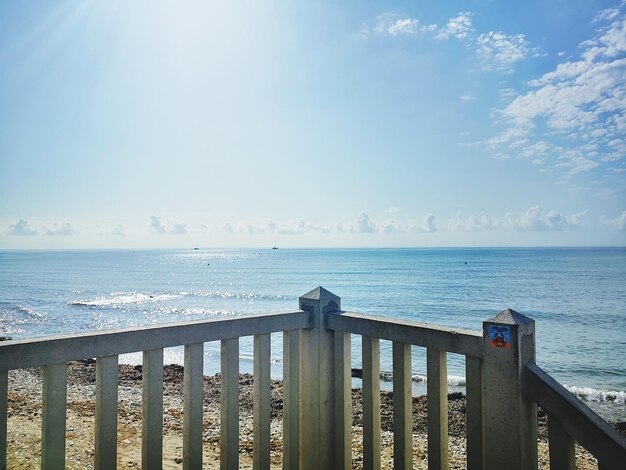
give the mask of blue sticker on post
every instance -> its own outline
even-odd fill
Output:
[[[510,327],[506,326],[489,326],[489,345],[493,347],[505,349],[511,349]]]

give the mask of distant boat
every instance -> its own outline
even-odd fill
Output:
[[[279,248],[275,246],[272,247],[273,250],[277,250]]]
[[[198,247],[194,247],[194,250],[199,250],[199,248]]]

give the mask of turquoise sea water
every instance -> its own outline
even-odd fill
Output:
[[[0,251],[0,335],[20,338],[215,317],[297,309],[299,296],[320,285],[342,297],[342,309],[479,330],[483,321],[505,308],[512,308],[536,320],[538,364],[609,419],[626,419],[626,248],[530,248],[476,249],[224,250],[56,251]],[[448,374],[452,389],[463,389],[464,358],[450,354]],[[414,348],[415,393],[424,391],[425,355],[421,348]],[[205,372],[212,373],[219,371],[219,344],[207,343],[205,350]],[[248,338],[241,342],[241,371],[251,370],[252,342]],[[273,335],[274,375],[280,376],[282,342],[279,335]],[[381,341],[381,369],[391,371],[391,344]],[[166,362],[183,362],[181,349],[166,350]],[[360,367],[360,344],[357,337],[353,342],[353,367]],[[140,362],[140,354],[123,356],[123,362]]]

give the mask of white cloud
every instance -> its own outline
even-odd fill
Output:
[[[70,223],[66,222],[55,222],[48,225],[44,228],[44,234],[51,236],[71,236],[77,233],[76,232]]]
[[[471,95],[463,95],[459,97],[460,101],[465,103],[467,102],[471,102],[476,101],[476,97]]]
[[[379,35],[398,36],[415,36],[420,32],[430,34],[435,41],[444,41],[450,39],[455,39],[460,41],[480,58],[485,69],[506,71],[510,70],[512,65],[523,59],[540,54],[540,50],[530,45],[524,34],[518,34],[510,35],[500,31],[492,31],[481,33],[477,33],[472,21],[473,13],[468,11],[461,11],[455,16],[449,19],[445,25],[441,27],[435,24],[428,24],[420,27],[420,20],[415,18],[402,18],[397,12],[389,11],[383,13],[376,18],[372,31]],[[368,37],[370,32],[368,27],[362,28],[359,34],[362,37]]]
[[[437,40],[444,40],[453,37],[462,40],[466,39],[474,30],[471,18],[473,13],[465,11],[459,13],[456,17],[450,18],[445,26],[439,29],[437,33],[434,37]]]
[[[187,229],[186,224],[182,223],[176,223],[174,225],[170,231],[171,234],[175,234],[179,235],[182,234],[186,234],[188,233]]]
[[[151,216],[151,220],[150,224],[151,230],[155,233],[159,234],[163,234],[166,233],[166,229],[163,226],[161,222],[161,217],[153,216]]]
[[[476,51],[481,58],[488,69],[499,70],[509,70],[514,63],[532,56],[540,55],[539,49],[532,47],[523,34],[508,35],[502,32],[491,32],[481,34],[476,38],[475,43]]]
[[[626,231],[626,211],[623,211],[622,213],[615,218],[611,219],[608,219],[604,217],[602,219],[605,224],[619,229],[623,231]]]
[[[506,228],[519,231],[541,231],[575,229],[580,228],[582,217],[588,212],[586,211],[568,216],[562,214],[556,211],[552,210],[544,214],[543,209],[539,206],[534,206],[516,216],[510,213],[506,214],[503,226]]]
[[[507,102],[519,95],[518,91],[511,88],[506,88],[498,90],[498,93],[501,99],[507,101]]]
[[[432,214],[427,214],[421,223],[412,221],[409,222],[404,231],[410,232],[434,233],[437,229],[435,225],[435,216]]]
[[[361,212],[356,217],[350,231],[354,233],[373,233],[378,230],[376,224],[373,223],[365,212]]]
[[[385,210],[385,212],[390,213],[396,213],[400,212],[400,209],[394,206],[391,207]]]
[[[431,233],[437,231],[434,214],[427,214],[421,222],[410,220],[406,223],[398,221],[393,218],[381,223],[377,223],[364,212],[360,212],[350,224],[337,223],[333,224],[322,224],[301,219],[296,221],[276,222],[271,220],[264,224],[232,224],[228,222],[221,225],[220,230],[225,233],[233,235],[238,234],[248,234],[252,235],[259,234],[290,235],[315,234],[336,234],[341,233],[362,234],[385,233]],[[392,207],[385,212],[391,213],[399,212],[397,208]]]
[[[29,223],[24,219],[19,219],[19,220],[9,225],[8,230],[8,235],[19,236],[34,236],[39,234],[38,231],[30,227]]]
[[[400,19],[393,23],[387,30],[388,34],[392,36],[405,35],[413,35],[417,34],[418,30],[419,20],[408,18]]]
[[[608,9],[599,13],[594,22],[613,21],[608,25],[599,27],[594,38],[581,44],[581,58],[557,64],[556,68],[528,82],[529,90],[513,98],[505,108],[494,114],[507,127],[486,142],[493,152],[501,152],[506,148],[518,157],[537,157],[544,158],[551,154],[553,167],[569,176],[586,173],[599,167],[604,163],[618,160],[626,156],[626,95],[626,15],[618,9]],[[543,152],[537,152],[541,146],[545,147]]]
[[[99,229],[98,234],[101,236],[125,236],[126,234],[124,225],[118,223],[115,227],[111,228],[109,228]]]
[[[611,20],[619,15],[620,11],[619,8],[609,8],[607,9],[601,10],[592,21],[593,23],[609,20]]]
[[[498,230],[521,231],[552,231],[571,230],[580,228],[582,217],[588,212],[586,211],[568,216],[553,210],[544,213],[540,206],[534,206],[517,215],[510,213],[506,213],[502,219],[497,218],[493,218],[487,214],[483,213],[479,215],[471,215],[465,219],[459,212],[456,217],[450,220],[448,225],[451,230],[459,231],[481,231]]]
[[[461,213],[458,213],[454,218],[450,220],[448,225],[450,229],[456,231],[460,230],[465,231],[477,231],[494,230],[500,227],[500,223],[496,220],[494,220],[488,215],[484,213],[477,215],[472,215],[466,218],[462,217]]]
[[[221,225],[220,230],[224,232],[229,234],[233,234],[235,233],[235,229],[233,225],[230,223],[226,222]]]
[[[350,229],[350,233],[432,233],[436,231],[435,218],[434,214],[427,214],[421,222],[410,220],[406,223],[401,223],[394,219],[390,219],[380,224],[378,224],[371,220],[366,213],[361,212],[356,218]]]
[[[411,36],[418,33],[419,20],[411,18],[401,18],[396,12],[388,11],[378,16],[375,24],[373,28],[374,32],[380,35],[387,35],[395,37],[403,35],[407,36]]]
[[[577,156],[567,157],[559,157],[566,160],[561,163],[556,164],[557,167],[561,167],[568,168],[567,173],[571,175],[575,174],[589,171],[599,166],[598,163],[582,156]]]
[[[155,216],[151,216],[150,227],[152,232],[156,234],[162,234],[183,235],[188,233],[187,229],[186,224],[182,223],[163,222],[161,217]]]
[[[549,143],[545,141],[540,141],[533,144],[525,147],[520,153],[520,157],[528,158],[535,157],[542,157],[546,156],[549,151],[550,151],[551,147]]]

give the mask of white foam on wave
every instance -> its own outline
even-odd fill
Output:
[[[131,293],[116,293],[111,297],[99,297],[95,299],[88,299],[72,301],[67,302],[67,305],[76,306],[104,307],[152,302],[163,301],[175,299],[181,297],[181,294],[146,294],[133,292]]]
[[[563,385],[567,390],[582,401],[595,402],[604,402],[613,403],[619,405],[626,405],[626,392],[622,391],[605,390],[590,388],[592,387],[582,387]]]
[[[447,382],[449,386],[460,387],[465,386],[466,382],[465,377],[462,376],[448,375]],[[393,381],[393,373],[390,371],[382,371],[380,375],[381,380],[390,382]],[[427,383],[427,375],[415,374],[412,377],[412,381],[416,383]]]
[[[48,315],[42,312],[38,312],[28,307],[27,307],[20,305],[16,305],[15,309],[20,312],[28,315],[35,318],[44,318]]]
[[[222,309],[192,308],[183,308],[180,313],[187,316],[207,316],[205,315],[214,316],[232,316],[238,314],[234,311]]]
[[[192,294],[200,297],[211,298],[233,299],[238,300],[297,300],[297,297],[277,294],[261,294],[251,293],[229,292],[197,292]]]

